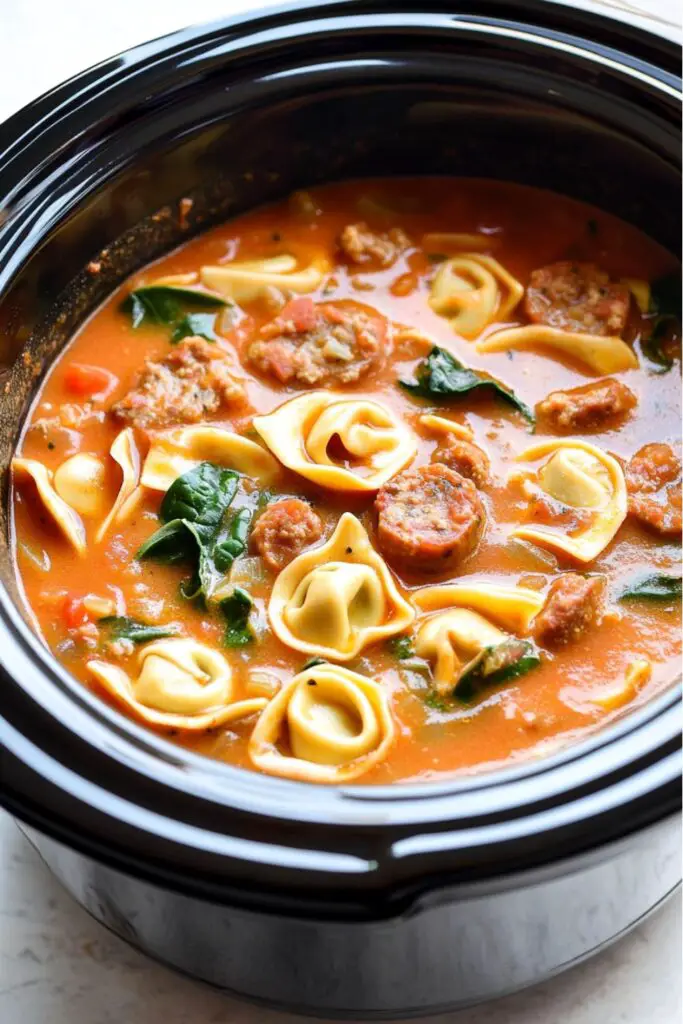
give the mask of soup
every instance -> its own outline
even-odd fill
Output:
[[[679,656],[681,493],[679,454],[680,274],[673,258],[640,232],[604,213],[552,193],[489,180],[399,179],[348,182],[300,193],[211,230],[128,279],[81,328],[42,383],[13,465],[13,510],[17,568],[37,631],[71,673],[112,705],[189,749],[252,770],[307,781],[380,783],[436,779],[543,754],[589,732],[674,680]]]

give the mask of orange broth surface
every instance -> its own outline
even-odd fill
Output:
[[[491,254],[525,286],[533,269],[563,259],[595,262],[616,279],[627,277],[650,281],[677,268],[674,258],[638,230],[600,211],[550,192],[494,181],[433,179],[346,182],[311,190],[317,215],[304,215],[296,203],[286,201],[249,212],[194,239],[129,279],[87,320],[46,376],[24,434],[20,453],[54,470],[70,455],[81,451],[105,458],[121,426],[110,421],[106,410],[133,386],[145,360],[163,358],[170,350],[168,328],[151,326],[134,329],[120,306],[128,292],[163,276],[195,271],[201,266],[292,253],[303,267],[322,253],[334,266],[314,300],[351,299],[375,308],[393,324],[414,326],[469,365],[502,381],[531,407],[553,390],[586,384],[598,376],[545,350],[481,354],[427,304],[435,266],[418,244],[425,232],[481,232],[491,237]],[[429,680],[405,668],[385,643],[368,646],[348,667],[379,682],[389,693],[397,733],[388,757],[358,780],[374,784],[437,779],[544,753],[595,728],[622,710],[606,711],[591,698],[620,681],[632,660],[645,657],[654,665],[651,680],[634,698],[641,703],[677,676],[680,644],[679,610],[675,603],[609,603],[605,620],[575,643],[544,654],[541,666],[516,680],[480,694],[475,702],[443,706],[427,699]],[[183,599],[178,589],[186,569],[134,559],[139,545],[157,529],[161,495],[146,491],[133,516],[96,544],[97,521],[86,520],[88,555],[79,559],[53,526],[30,489],[16,486],[13,493],[17,568],[37,629],[57,658],[86,686],[99,690],[85,665],[95,651],[83,643],[65,611],[85,595],[116,596],[129,617],[179,624],[184,634],[220,649],[224,628],[220,618]],[[510,530],[526,518],[527,500],[507,479],[520,452],[545,436],[541,427],[533,435],[520,413],[490,396],[472,395],[435,406],[398,388],[397,377],[410,377],[425,350],[401,344],[382,369],[339,391],[379,401],[398,413],[420,436],[414,467],[427,463],[439,439],[417,424],[418,415],[429,410],[469,425],[491,461],[491,483],[482,492],[488,523],[480,545],[451,578],[492,579],[546,589],[558,573],[572,569],[607,574],[611,596],[637,571],[677,571],[681,548],[627,519],[606,549],[587,567],[509,538]],[[617,375],[637,395],[638,406],[621,427],[584,436],[624,461],[651,440],[678,444],[680,417],[679,365],[663,374],[641,357],[640,367]],[[300,671],[308,656],[283,645],[268,627],[267,602],[274,575],[251,585],[257,641],[241,649],[224,651],[235,672],[238,695],[245,693],[247,671],[255,665],[270,669],[284,682]],[[344,225],[364,220],[378,232],[399,226],[416,243],[389,268],[369,271],[341,259],[336,241]],[[228,406],[211,421],[248,433],[252,415],[268,412],[301,391],[254,374],[245,363],[238,373],[246,382],[247,401],[233,414]],[[180,745],[234,765],[252,767],[246,751],[254,717],[203,733],[169,733]],[[327,538],[342,510],[353,510],[374,538],[373,495],[351,496],[326,492],[288,472],[283,493],[309,498],[323,520]],[[65,372],[72,362],[102,367],[114,374],[117,384],[104,401],[79,399],[65,385]],[[239,354],[274,312],[258,302],[245,305],[244,316],[223,340]],[[76,428],[46,433],[30,425],[55,415],[65,403],[86,406],[88,414]],[[435,579],[394,575],[404,594]],[[119,487],[118,468],[109,466],[109,508]],[[640,351],[637,326],[624,336]],[[117,662],[133,672],[136,653]],[[510,324],[525,323],[523,314],[513,313]],[[139,436],[142,455],[149,439]]]

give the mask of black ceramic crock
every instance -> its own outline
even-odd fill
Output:
[[[678,49],[664,38],[559,2],[337,2],[289,7],[180,32],[105,62],[36,101],[0,128],[0,332],[5,371],[0,377],[0,463],[4,482],[0,540],[1,796],[62,882],[94,916],[137,947],[186,972],[263,1003],[326,1016],[396,1017],[471,1004],[534,983],[586,957],[627,930],[668,896],[679,882],[679,692],[672,688],[587,740],[516,766],[438,785],[324,788],[260,776],[194,756],[139,728],[74,682],[33,635],[12,573],[6,468],[41,372],[86,314],[131,270],[214,222],[295,188],[350,176],[427,173],[502,178],[547,187],[594,203],[634,223],[673,250],[680,240]],[[178,213],[179,198],[194,198],[189,224]]]

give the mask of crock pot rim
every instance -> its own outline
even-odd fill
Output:
[[[306,790],[307,798],[317,805],[352,800],[356,808],[364,805],[370,808],[383,800],[395,808],[399,805],[429,804],[466,791],[492,789],[569,765],[601,748],[611,747],[647,724],[666,717],[668,738],[680,688],[673,687],[616,723],[582,741],[572,743],[554,755],[475,776],[460,776],[443,783],[430,782],[396,787],[361,787],[332,789],[261,776],[188,753],[142,728],[102,702],[73,679],[41,644],[20,618],[4,590],[1,595],[1,615],[13,643],[22,645],[54,684],[62,687],[62,695],[87,707],[87,713],[105,720],[112,733],[125,733],[131,737],[131,743],[151,747],[160,762],[181,761],[205,775],[219,773],[230,783],[250,781],[250,786],[264,786],[274,793],[272,813],[276,815],[285,790],[292,794],[291,804],[297,803],[294,794]],[[87,82],[93,72],[109,69],[110,74],[123,73],[137,63],[147,62],[154,54],[178,49],[175,44],[191,49],[216,32],[225,33],[243,27],[250,29],[286,17],[305,13],[309,21],[313,14],[318,18],[324,12],[349,18],[350,0],[320,0],[314,5],[292,4],[221,21],[210,25],[174,33],[105,62],[35,101],[8,122],[0,135],[28,121],[59,95],[66,96],[80,81]],[[354,7],[353,21],[376,18],[375,14]],[[369,826],[376,826],[376,814],[370,814]],[[663,73],[658,77],[670,83],[671,75]],[[211,792],[208,799],[216,801],[216,792]],[[287,817],[291,818],[291,806],[288,800]],[[322,816],[329,823],[329,809]]]

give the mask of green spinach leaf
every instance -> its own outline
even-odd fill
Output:
[[[105,616],[98,621],[98,625],[106,628],[110,640],[128,640],[136,644],[144,643],[155,640],[177,635],[179,631],[175,625],[157,626],[141,622],[135,619],[124,616]]]
[[[681,578],[673,575],[655,573],[643,575],[627,584],[618,597],[619,601],[643,600],[648,601],[676,601],[681,599],[683,591],[683,586]]]
[[[134,329],[150,325],[164,325],[171,328],[171,342],[176,343],[189,336],[198,335],[210,341],[218,340],[215,330],[216,310],[228,305],[227,301],[216,295],[192,289],[167,285],[151,285],[132,291],[122,304],[121,309],[129,315]],[[214,312],[195,312],[198,311],[214,310]]]
[[[496,380],[464,366],[450,353],[435,345],[429,355],[417,368],[415,381],[399,380],[400,386],[414,395],[436,401],[443,401],[457,398],[476,390],[485,390],[490,391],[519,410],[532,425],[535,421],[533,410],[523,402],[510,390]]]
[[[239,587],[235,587],[232,593],[220,602],[220,609],[226,621],[226,629],[224,640],[226,646],[234,648],[245,646],[253,641],[254,636],[249,625],[249,617],[253,604],[252,598],[246,591]]]
[[[410,636],[400,635],[390,638],[387,642],[386,646],[388,651],[399,660],[405,660],[413,657],[414,652]]]
[[[467,701],[473,698],[480,690],[507,682],[520,677],[539,665],[541,661],[540,654],[533,641],[510,637],[498,644],[484,649],[474,663],[458,680],[453,691],[453,696]]]
[[[194,575],[183,587],[183,594],[189,599],[201,596],[207,600],[234,560],[245,548],[251,513],[246,508],[237,512],[224,530],[223,523],[237,489],[238,473],[205,461],[177,479],[166,492],[160,510],[160,517],[164,525],[143,544],[135,556],[139,559],[149,558],[167,563],[189,562],[193,564]]]
[[[325,658],[319,657],[312,657],[305,662],[301,667],[300,672],[303,672],[311,668],[316,667],[322,665],[328,664]]]

